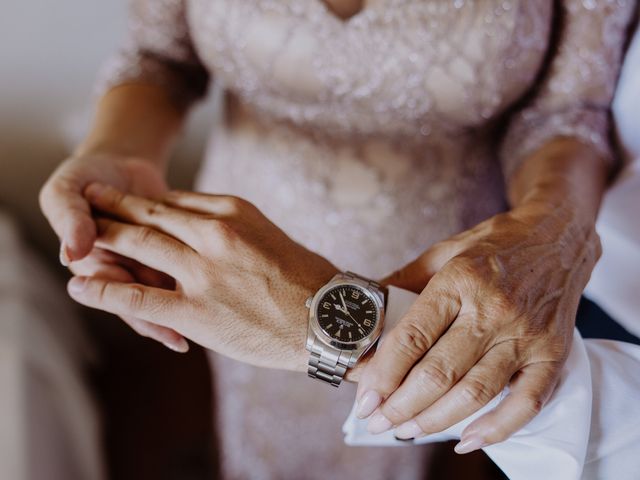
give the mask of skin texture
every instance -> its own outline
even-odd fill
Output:
[[[99,218],[96,246],[133,258],[175,279],[175,289],[171,290],[92,277],[74,277],[69,284],[69,293],[77,302],[125,317],[135,317],[173,330],[203,346],[244,362],[265,367],[301,371],[306,369],[308,354],[304,349],[307,322],[304,301],[339,271],[335,266],[293,241],[248,202],[237,197],[173,191],[160,202],[127,195],[111,187],[93,184],[85,192],[93,207],[112,219]]]
[[[70,293],[78,302],[118,314],[137,331],[181,352],[189,348],[183,336],[233,357],[258,365],[302,371],[306,369],[304,300],[337,271],[329,262],[296,244],[248,203],[236,198],[182,193],[165,197],[164,165],[183,119],[163,90],[152,86],[131,84],[109,91],[100,103],[93,130],[81,147],[56,170],[41,192],[41,207],[61,240],[61,258],[77,276],[69,284]],[[365,359],[346,379],[360,382],[357,396],[362,417],[371,416],[372,431],[398,426],[397,435],[416,436],[444,429],[483,406],[508,383],[511,392],[495,410],[469,424],[457,449],[461,454],[505,439],[534,417],[552,392],[568,348],[580,294],[600,253],[594,225],[607,174],[605,162],[576,140],[565,138],[550,142],[526,160],[508,183],[512,209],[431,248],[383,281],[421,293],[417,301],[372,358]],[[112,200],[103,201],[87,186],[96,181],[111,187]]]
[[[568,353],[579,297],[600,254],[600,245],[594,224],[607,173],[606,164],[586,147],[570,139],[560,139],[549,144],[525,162],[512,180],[510,192],[514,208],[435,246],[384,281],[422,293],[409,312],[388,335],[360,377],[357,397],[361,404],[360,416],[364,418],[373,413],[368,427],[375,434],[397,426],[396,436],[410,438],[440,431],[458,422],[484,406],[508,384],[511,391],[495,410],[480,417],[467,427],[456,450],[463,453],[504,440],[531,420],[540,410],[551,394]]]

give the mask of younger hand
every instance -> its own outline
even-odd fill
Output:
[[[79,303],[123,316],[132,316],[173,330],[206,347],[233,358],[260,366],[302,371],[306,369],[308,354],[305,349],[305,336],[307,328],[307,313],[304,300],[337,273],[337,269],[327,261],[296,243],[272,223],[253,204],[233,196],[173,192],[164,198],[164,203],[132,196],[107,186],[94,184],[85,191],[92,206],[113,219],[99,218],[96,245],[165,273],[176,280],[176,291],[92,277],[74,277],[69,284],[69,293]]]

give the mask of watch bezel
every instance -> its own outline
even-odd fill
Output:
[[[309,308],[309,314],[310,320],[309,324],[312,331],[321,342],[335,348],[342,350],[365,350],[376,342],[382,331],[384,323],[384,300],[382,292],[372,290],[367,281],[356,278],[354,279],[338,279],[332,280],[319,289],[314,295]],[[362,290],[365,295],[373,301],[376,307],[378,320],[372,332],[362,339],[349,342],[343,342],[335,339],[326,333],[320,325],[317,316],[317,308],[320,301],[329,290],[342,285],[347,286],[353,286]]]

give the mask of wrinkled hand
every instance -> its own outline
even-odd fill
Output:
[[[397,426],[395,433],[398,438],[418,437],[444,430],[476,412],[509,385],[509,392],[496,408],[469,423],[455,451],[465,453],[506,439],[533,418],[540,410],[553,391],[570,346],[578,302],[600,252],[599,240],[594,230],[584,231],[574,226],[571,215],[560,212],[551,212],[543,205],[529,204],[484,222],[472,229],[434,246],[406,267],[387,278],[386,283],[418,291],[426,286],[411,309],[388,334],[363,372],[358,389],[359,416],[363,418],[374,412],[367,427],[375,434]]]
[[[176,280],[175,291],[93,277],[74,277],[68,285],[69,294],[79,303],[122,316],[138,318],[173,330],[206,347],[233,358],[260,366],[305,371],[308,354],[305,349],[307,322],[305,299],[337,273],[337,269],[327,261],[296,243],[272,223],[252,204],[236,197],[172,191],[159,202],[129,195],[107,186],[93,184],[84,192],[93,207],[109,217],[99,219],[96,245],[165,273]]]
[[[174,281],[170,277],[113,253],[96,247],[96,225],[91,213],[91,207],[83,195],[83,191],[90,183],[98,181],[141,196],[153,198],[161,197],[167,190],[161,170],[148,161],[135,158],[104,154],[74,156],[64,161],[51,176],[40,192],[40,204],[42,210],[61,242],[60,261],[75,274],[109,279],[121,282],[138,282],[161,288],[174,288]],[[188,343],[175,332],[134,317],[126,317],[122,319],[141,335],[153,338],[178,351],[188,351]]]

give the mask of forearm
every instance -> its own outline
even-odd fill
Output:
[[[590,228],[594,225],[606,185],[609,172],[609,167],[605,159],[592,149],[576,140],[568,138],[563,138],[548,143],[526,159],[515,173],[507,186],[510,201],[513,209],[528,205],[538,205],[552,212],[568,215],[580,226]]]
[[[144,84],[126,84],[108,91],[99,102],[95,119],[89,134],[76,150],[77,155],[104,153],[131,156],[146,159],[164,168],[170,153],[183,123],[184,113],[177,108],[163,89],[156,86]]]

